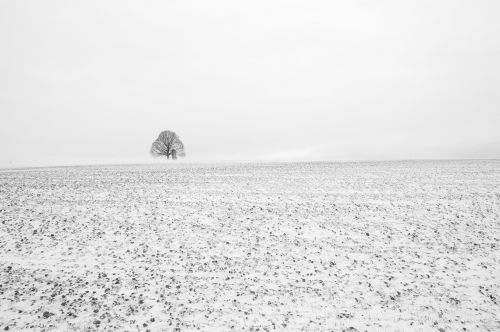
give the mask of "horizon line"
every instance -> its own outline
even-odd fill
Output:
[[[500,158],[445,158],[441,159],[435,158],[407,158],[405,159],[348,159],[326,160],[304,160],[300,161],[272,160],[231,160],[201,161],[186,161],[172,160],[163,162],[135,163],[116,163],[112,162],[108,163],[69,164],[31,166],[4,167],[0,165],[0,171],[40,169],[57,168],[70,168],[93,167],[122,166],[140,166],[163,165],[178,165],[197,164],[201,165],[218,164],[294,164],[308,164],[331,163],[359,163],[382,162],[429,162],[436,161],[440,162],[453,161],[500,161]]]

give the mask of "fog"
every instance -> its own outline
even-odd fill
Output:
[[[149,162],[149,147],[162,129],[174,130],[186,144],[187,161],[277,161],[500,158],[500,19],[500,1],[178,1],[0,1],[0,167]]]

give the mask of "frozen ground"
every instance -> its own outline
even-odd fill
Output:
[[[435,162],[197,165],[177,164],[173,165],[54,168],[0,171],[0,330],[14,331],[28,329],[51,331],[87,330],[216,331],[500,331],[500,161]]]

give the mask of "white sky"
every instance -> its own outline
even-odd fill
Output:
[[[269,0],[235,1],[44,1],[0,0],[0,167],[149,161],[149,146],[163,128],[176,131],[186,144],[187,160],[322,160],[442,158],[500,158],[500,1],[469,0],[395,1],[277,1]]]

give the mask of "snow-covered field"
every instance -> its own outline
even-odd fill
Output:
[[[192,165],[186,164],[49,168],[0,171],[0,330],[68,331],[72,330],[237,331],[500,331],[500,161],[408,162]]]

